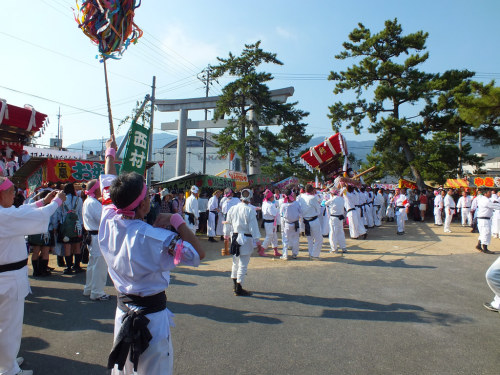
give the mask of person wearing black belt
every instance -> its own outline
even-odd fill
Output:
[[[307,184],[305,188],[306,194],[303,195],[299,201],[301,211],[305,227],[305,233],[307,237],[309,255],[311,260],[320,260],[320,255],[323,239],[320,221],[318,220],[321,210],[320,202],[315,194],[315,189],[311,184]]]
[[[87,197],[84,202],[82,208],[83,223],[87,232],[85,240],[87,242],[89,250],[89,259],[86,272],[86,283],[82,294],[89,297],[92,301],[103,301],[111,299],[104,291],[108,274],[106,262],[102,255],[98,241],[98,231],[100,223],[102,210],[102,203],[97,199],[101,198],[100,185],[98,180],[91,180],[87,185],[87,189],[85,193]]]
[[[330,228],[329,233],[330,253],[338,253],[339,249],[344,253],[347,253],[345,237],[343,226],[344,219],[346,215],[345,210],[345,203],[344,199],[336,189],[332,189],[331,194],[331,198],[325,202],[325,205],[329,207],[330,214],[329,225]]]
[[[246,275],[250,258],[255,246],[260,246],[260,233],[255,210],[250,204],[253,194],[250,189],[243,189],[241,192],[241,202],[229,209],[224,223],[230,227],[231,237],[231,253],[233,257],[231,276],[233,283],[233,291],[236,296],[250,296],[252,293],[242,288]]]
[[[280,207],[280,216],[283,222],[282,231],[283,254],[279,259],[288,260],[288,248],[292,249],[292,259],[297,259],[299,252],[300,239],[299,222],[301,214],[299,202],[295,199],[295,195],[291,189],[285,189],[285,197],[283,202]]]
[[[219,206],[219,201],[222,191],[216,190],[213,194],[208,203],[208,209],[209,213],[208,217],[207,230],[208,240],[211,242],[217,242],[214,237],[216,236],[216,231],[218,220],[220,220],[219,215],[220,211]]]
[[[264,192],[264,197],[262,205],[262,227],[265,231],[265,238],[263,242],[261,247],[259,247],[259,254],[262,254],[270,244],[274,251],[274,256],[279,257],[281,256],[277,248],[278,244],[277,229],[277,222],[279,215],[279,208],[276,203],[274,194],[267,188]]]
[[[472,216],[471,211],[472,199],[469,194],[469,193],[465,188],[462,194],[457,203],[457,208],[461,213],[461,222],[462,226],[472,226]]]
[[[24,299],[30,292],[27,265],[27,254],[25,236],[47,232],[51,216],[58,208],[66,198],[65,194],[54,190],[43,199],[31,204],[23,205],[18,208],[13,206],[15,191],[15,187],[9,179],[0,176],[0,283],[1,287],[0,298],[0,374],[23,374],[30,375],[34,373],[30,370],[21,370],[18,363],[22,361],[22,357],[16,358],[20,348],[24,310]]]
[[[396,220],[397,226],[397,234],[402,236],[405,232],[405,222],[407,219],[407,213],[410,205],[405,194],[405,191],[401,191],[400,188],[395,188],[395,195],[393,199],[394,200]]]
[[[114,324],[114,344],[107,363],[112,375],[151,374],[171,375],[173,371],[173,362],[172,339],[170,328],[173,324],[173,315],[166,306],[166,297],[165,290],[169,284],[171,270],[181,263],[191,266],[198,266],[205,253],[195,235],[179,214],[159,214],[153,226],[143,221],[150,209],[150,202],[147,186],[143,176],[134,172],[121,174],[116,177],[115,160],[116,144],[113,138],[106,142],[105,174],[100,176],[100,185],[103,202],[102,214],[98,236],[100,248],[108,266],[108,272],[118,293],[118,300]]]

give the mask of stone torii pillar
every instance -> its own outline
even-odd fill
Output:
[[[156,99],[155,104],[160,112],[172,112],[179,111],[179,120],[174,122],[161,123],[161,130],[178,130],[176,169],[176,176],[184,175],[186,170],[186,142],[188,129],[223,128],[228,127],[228,120],[220,120],[214,121],[210,120],[200,121],[194,121],[188,120],[188,110],[197,110],[214,109],[220,96],[213,96],[207,97],[184,99],[178,99],[166,100]],[[294,92],[294,87],[288,87],[283,89],[271,90],[270,95],[273,100],[282,103],[286,102],[288,97],[292,96]],[[249,174],[260,173],[260,164],[257,158],[253,161],[251,157],[250,160]],[[269,126],[275,124],[259,124],[259,126]]]

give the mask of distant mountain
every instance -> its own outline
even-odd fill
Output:
[[[94,151],[92,152],[101,151],[105,147],[105,143],[106,139],[92,139],[90,140],[86,140],[64,147],[68,149],[68,151],[81,150],[83,149],[85,152]],[[153,139],[153,150],[161,148],[178,137],[170,134],[154,134]],[[116,141],[119,146],[124,136],[119,136]]]

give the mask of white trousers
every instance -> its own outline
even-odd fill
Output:
[[[331,250],[334,251],[338,250],[339,248],[343,250],[346,249],[345,235],[343,228],[343,220],[338,220],[340,219],[331,215],[329,222],[330,231],[329,236],[329,241]]]
[[[310,256],[315,257],[319,257],[321,250],[323,241],[321,225],[319,218],[309,222],[310,228],[310,236],[307,236],[308,244],[308,251]]]
[[[373,210],[374,226],[380,226],[381,224],[382,219],[383,215],[383,207],[375,207],[374,205]]]
[[[479,238],[478,238],[482,245],[489,245],[491,241],[491,235],[492,237],[491,228],[491,219],[479,219],[478,217],[477,221],[477,225],[479,233]]]
[[[357,226],[357,230],[359,235],[363,235],[367,232],[365,227],[365,223],[362,217],[361,216],[361,209],[360,208],[356,208],[355,213],[356,211],[357,219],[355,222]]]
[[[232,263],[232,267],[231,278],[236,279],[238,283],[243,283],[246,275],[251,254],[244,255],[240,254],[240,256],[233,255]]]
[[[330,217],[328,208],[327,210],[325,207],[323,212],[322,210],[322,215],[324,211],[324,215],[325,216],[320,216],[321,219],[322,235],[325,236],[329,235],[329,229],[330,231],[329,222],[329,217]]]
[[[497,236],[498,237],[499,232],[500,234],[500,213],[496,210],[495,210],[492,216],[491,222],[492,222],[491,230],[493,235]]]
[[[16,360],[20,347],[24,312],[24,299],[17,296],[7,295],[3,294],[3,288],[6,285],[0,285],[0,313],[0,375],[14,375],[21,371]]]
[[[359,234],[358,229],[359,223],[358,225],[357,220],[358,220],[356,210],[353,210],[347,213],[350,237],[355,238],[359,237],[360,233]]]
[[[446,209],[445,207],[445,216],[444,229],[445,233],[447,231],[451,231],[450,227],[453,216],[454,209]]]
[[[295,225],[293,224],[284,223],[282,232],[283,252],[283,258],[287,259],[288,255],[288,248],[292,249],[292,255],[297,256],[299,253],[300,238],[299,237],[300,232],[299,231],[300,229],[295,230]]]
[[[262,247],[266,250],[270,243],[273,249],[274,248],[278,246],[278,239],[276,229],[276,225],[275,227],[274,223],[270,222],[271,223],[264,223],[265,234],[265,238],[262,244]]]
[[[472,224],[472,216],[470,208],[462,208],[461,211],[461,224],[471,226]]]
[[[365,213],[367,221],[367,225],[368,227],[372,227],[374,226],[373,213],[373,205],[366,205],[365,208]]]
[[[498,257],[496,261],[490,266],[486,273],[486,280],[489,286],[495,295],[494,299],[491,303],[492,306],[500,310],[500,257]],[[480,220],[483,221],[485,220]]]
[[[400,209],[396,209],[396,218],[397,228],[398,232],[404,232],[405,228],[406,213],[404,208],[398,208]]]
[[[208,216],[207,229],[207,233],[208,237],[215,237],[216,235],[216,226],[217,224],[215,219],[216,217],[215,213],[211,212],[209,212]],[[219,212],[218,217],[219,219],[221,214]]]
[[[133,372],[133,364],[128,357],[122,372],[118,370],[117,366],[111,371],[111,375],[169,375],[173,375],[173,351],[172,342],[170,334],[170,321],[174,315],[167,309],[156,313],[145,315],[149,319],[148,328],[153,338],[149,343],[149,347],[140,355],[137,374]],[[122,320],[125,313],[117,308],[115,318],[114,337],[116,337],[120,329]]]
[[[86,277],[86,282],[83,293],[85,295],[90,295],[90,298],[93,299],[99,298],[105,294],[104,289],[107,280],[108,270],[106,262],[103,255],[97,256],[90,254],[89,258],[89,262],[87,266]]]
[[[435,224],[437,225],[441,225],[443,224],[442,217],[442,209],[438,207],[436,207],[434,208]]]

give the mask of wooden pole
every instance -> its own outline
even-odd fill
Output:
[[[361,176],[374,170],[375,168],[376,170],[376,166],[373,166],[368,169],[352,177],[353,179],[357,179]]]
[[[110,137],[114,139],[114,130],[112,114],[111,107],[109,89],[107,71],[106,58],[103,56],[104,69],[105,79],[106,94],[107,100],[108,113],[110,132]]]

